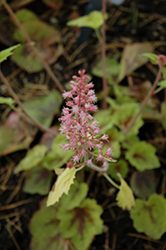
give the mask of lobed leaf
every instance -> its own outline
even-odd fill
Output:
[[[158,168],[160,167],[160,163],[158,158],[155,154],[156,152],[156,148],[150,144],[149,144],[144,141],[141,141],[136,143],[125,153],[126,158],[130,163],[132,165],[138,170],[141,171],[143,171],[147,169],[151,169]]]
[[[26,171],[25,179],[24,183],[23,190],[25,193],[34,194],[47,195],[50,189],[52,179],[53,175],[52,175],[51,171],[47,170],[48,169],[42,168],[40,165],[38,166]]]
[[[118,193],[116,199],[118,201],[117,205],[123,209],[125,210],[129,210],[133,207],[135,206],[135,202],[132,190],[131,189],[125,181],[121,176],[122,175],[118,174],[121,183],[119,192]]]
[[[30,245],[30,250],[47,250],[45,249],[54,250],[69,250],[69,240],[66,240],[62,237],[59,226],[59,221],[56,217],[58,207],[53,206],[47,208],[44,201],[41,207],[40,206],[40,210],[35,213],[34,214],[30,222],[29,226],[32,237]]]
[[[156,194],[152,194],[149,199],[148,201],[140,200],[141,199],[136,199],[135,208],[130,211],[130,215],[133,220],[134,226],[138,232],[144,233],[154,239],[160,239],[161,235],[166,232],[166,200],[163,196]]]
[[[96,200],[89,199],[85,199],[81,204],[80,206],[75,208],[71,210],[66,213],[65,209],[59,211],[58,214],[58,218],[61,220],[60,225],[61,232],[64,238],[70,238],[76,249],[77,250],[87,250],[95,235],[98,234],[102,233],[102,229],[103,223],[102,219],[100,217],[102,210],[101,206],[97,205]]]

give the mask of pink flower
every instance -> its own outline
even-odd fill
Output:
[[[91,167],[95,166],[92,160],[94,157],[93,151],[97,152],[96,157],[97,161],[103,161],[103,166],[105,170],[106,164],[104,158],[108,158],[112,150],[108,149],[106,154],[103,154],[102,148],[103,146],[103,140],[108,140],[108,135],[103,135],[100,139],[96,139],[100,132],[100,127],[99,129],[98,123],[89,112],[96,112],[98,107],[94,104],[97,100],[95,93],[92,89],[94,85],[92,83],[88,83],[90,79],[89,77],[85,75],[85,70],[83,70],[78,72],[80,76],[72,76],[75,81],[71,81],[72,91],[64,92],[63,96],[66,100],[66,98],[70,98],[63,109],[61,118],[59,119],[61,122],[61,133],[66,135],[67,140],[69,141],[68,144],[61,146],[66,150],[74,149],[73,150],[74,155],[72,159],[74,163],[70,162],[68,163],[69,167],[75,166],[76,162],[78,166],[82,164],[82,160],[84,157],[84,163]],[[101,169],[98,166],[97,169]]]

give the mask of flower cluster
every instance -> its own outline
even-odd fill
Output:
[[[92,90],[93,86],[92,82],[88,83],[90,79],[86,74],[85,76],[85,70],[83,70],[78,72],[80,76],[75,76],[71,77],[76,81],[71,81],[72,91],[64,92],[63,96],[66,100],[66,98],[71,98],[67,102],[62,112],[62,116],[59,120],[61,121],[61,129],[62,134],[66,134],[66,137],[70,143],[62,145],[63,149],[68,150],[73,149],[74,155],[71,162],[68,163],[68,167],[79,166],[85,164],[90,167],[99,171],[105,171],[108,167],[107,160],[111,161],[114,160],[110,157],[113,149],[108,148],[105,155],[102,150],[104,142],[102,141],[107,140],[108,142],[108,136],[104,134],[98,140],[96,135],[99,135],[100,131],[98,123],[91,114],[91,112],[96,112],[98,108],[94,104],[97,100],[94,90]],[[96,160],[102,162],[102,168],[97,167],[93,162]],[[98,154],[93,154],[93,150],[96,152],[97,149]],[[80,164],[80,162],[84,157],[84,162]]]

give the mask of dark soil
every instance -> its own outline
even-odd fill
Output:
[[[166,24],[165,19],[166,5],[164,0],[140,0],[134,1],[126,0],[124,4],[119,6],[115,6],[109,3],[107,5],[107,11],[109,15],[107,31],[107,43],[121,43],[129,41],[136,42],[151,41],[149,42],[161,41],[161,46],[156,47],[156,52],[166,54],[166,44],[163,43],[166,39]],[[91,198],[96,198],[98,203],[102,205],[104,209],[103,217],[105,228],[103,234],[96,236],[89,250],[144,250],[162,250],[166,249],[165,238],[166,240],[166,234],[159,241],[153,241],[145,235],[139,233],[134,229],[128,212],[122,210],[115,205],[115,197],[112,195],[108,196],[108,190],[110,186],[104,179],[96,174],[91,183],[89,194]],[[21,174],[17,176],[11,172],[6,185],[7,189],[5,191],[0,185],[0,250],[29,250],[31,236],[28,229],[29,222],[34,212],[38,210],[40,201],[45,197],[38,195],[30,195],[22,192],[22,180]],[[72,11],[76,11],[82,16],[86,9],[86,5],[87,1],[69,0],[64,0],[64,5],[58,14],[45,5],[41,0],[37,0],[26,6],[26,7],[36,13],[42,19],[53,26],[50,20],[55,15],[59,25],[59,29],[63,33],[62,42],[65,48],[69,45],[67,53],[70,55],[79,47],[77,41],[79,30],[68,28],[66,33],[64,29]],[[52,68],[62,84],[66,83],[80,68],[85,68],[89,75],[93,66],[100,54],[99,46],[93,31],[85,47],[81,50],[73,61],[69,61],[66,56],[61,56]],[[10,171],[11,165],[14,166],[22,159],[26,152],[20,151],[1,158],[0,163],[0,181],[2,182],[3,170],[6,166],[6,171]],[[17,88],[25,88],[22,79],[26,78],[30,81],[34,83],[41,77],[41,72],[30,75],[23,71],[16,76],[19,84]],[[2,64],[1,70],[7,76],[16,69],[19,68],[12,62],[9,59]],[[146,79],[155,77],[148,71],[146,67],[142,67],[139,70]],[[10,40],[0,41],[0,50],[4,49],[14,42]],[[102,84],[101,79],[94,78],[95,87],[97,92],[102,89]],[[117,58],[121,54],[122,48],[117,48],[107,51],[108,54],[117,54]],[[18,190],[8,204],[7,200],[15,189],[18,185]],[[48,83],[50,89],[57,88],[51,79]],[[142,139],[147,128],[144,127],[141,131]],[[18,201],[25,201],[25,204],[18,206]],[[5,11],[0,4],[0,14]],[[9,96],[6,90],[1,95]],[[17,2],[17,0],[7,1],[10,3]],[[116,16],[112,24],[111,17]],[[11,27],[4,28],[11,31]],[[40,138],[36,138],[34,145]],[[43,70],[44,78],[46,74]],[[3,106],[0,111],[4,111]]]

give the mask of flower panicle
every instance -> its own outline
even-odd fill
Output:
[[[105,160],[105,158],[112,161],[111,155],[113,150],[109,147],[106,153],[107,154],[103,154],[102,148],[104,143],[102,141],[108,141],[108,136],[104,134],[98,139],[95,138],[101,132],[98,123],[90,113],[98,110],[97,106],[95,105],[97,98],[93,89],[94,86],[92,82],[89,83],[90,78],[85,74],[85,70],[81,70],[83,71],[78,71],[79,76],[72,76],[73,80],[70,83],[72,88],[71,91],[64,92],[63,95],[64,99],[69,99],[66,103],[66,107],[63,108],[62,115],[60,119],[61,123],[61,127],[60,129],[62,134],[66,134],[66,138],[68,139],[69,143],[61,146],[67,151],[67,150],[73,149],[74,155],[72,159],[73,163],[70,161],[68,164],[69,167],[72,167],[79,163],[83,158],[90,163],[94,157],[93,152],[94,150],[98,150],[97,161],[103,161],[103,169],[106,169],[108,164]],[[92,167],[95,164],[91,164]]]

